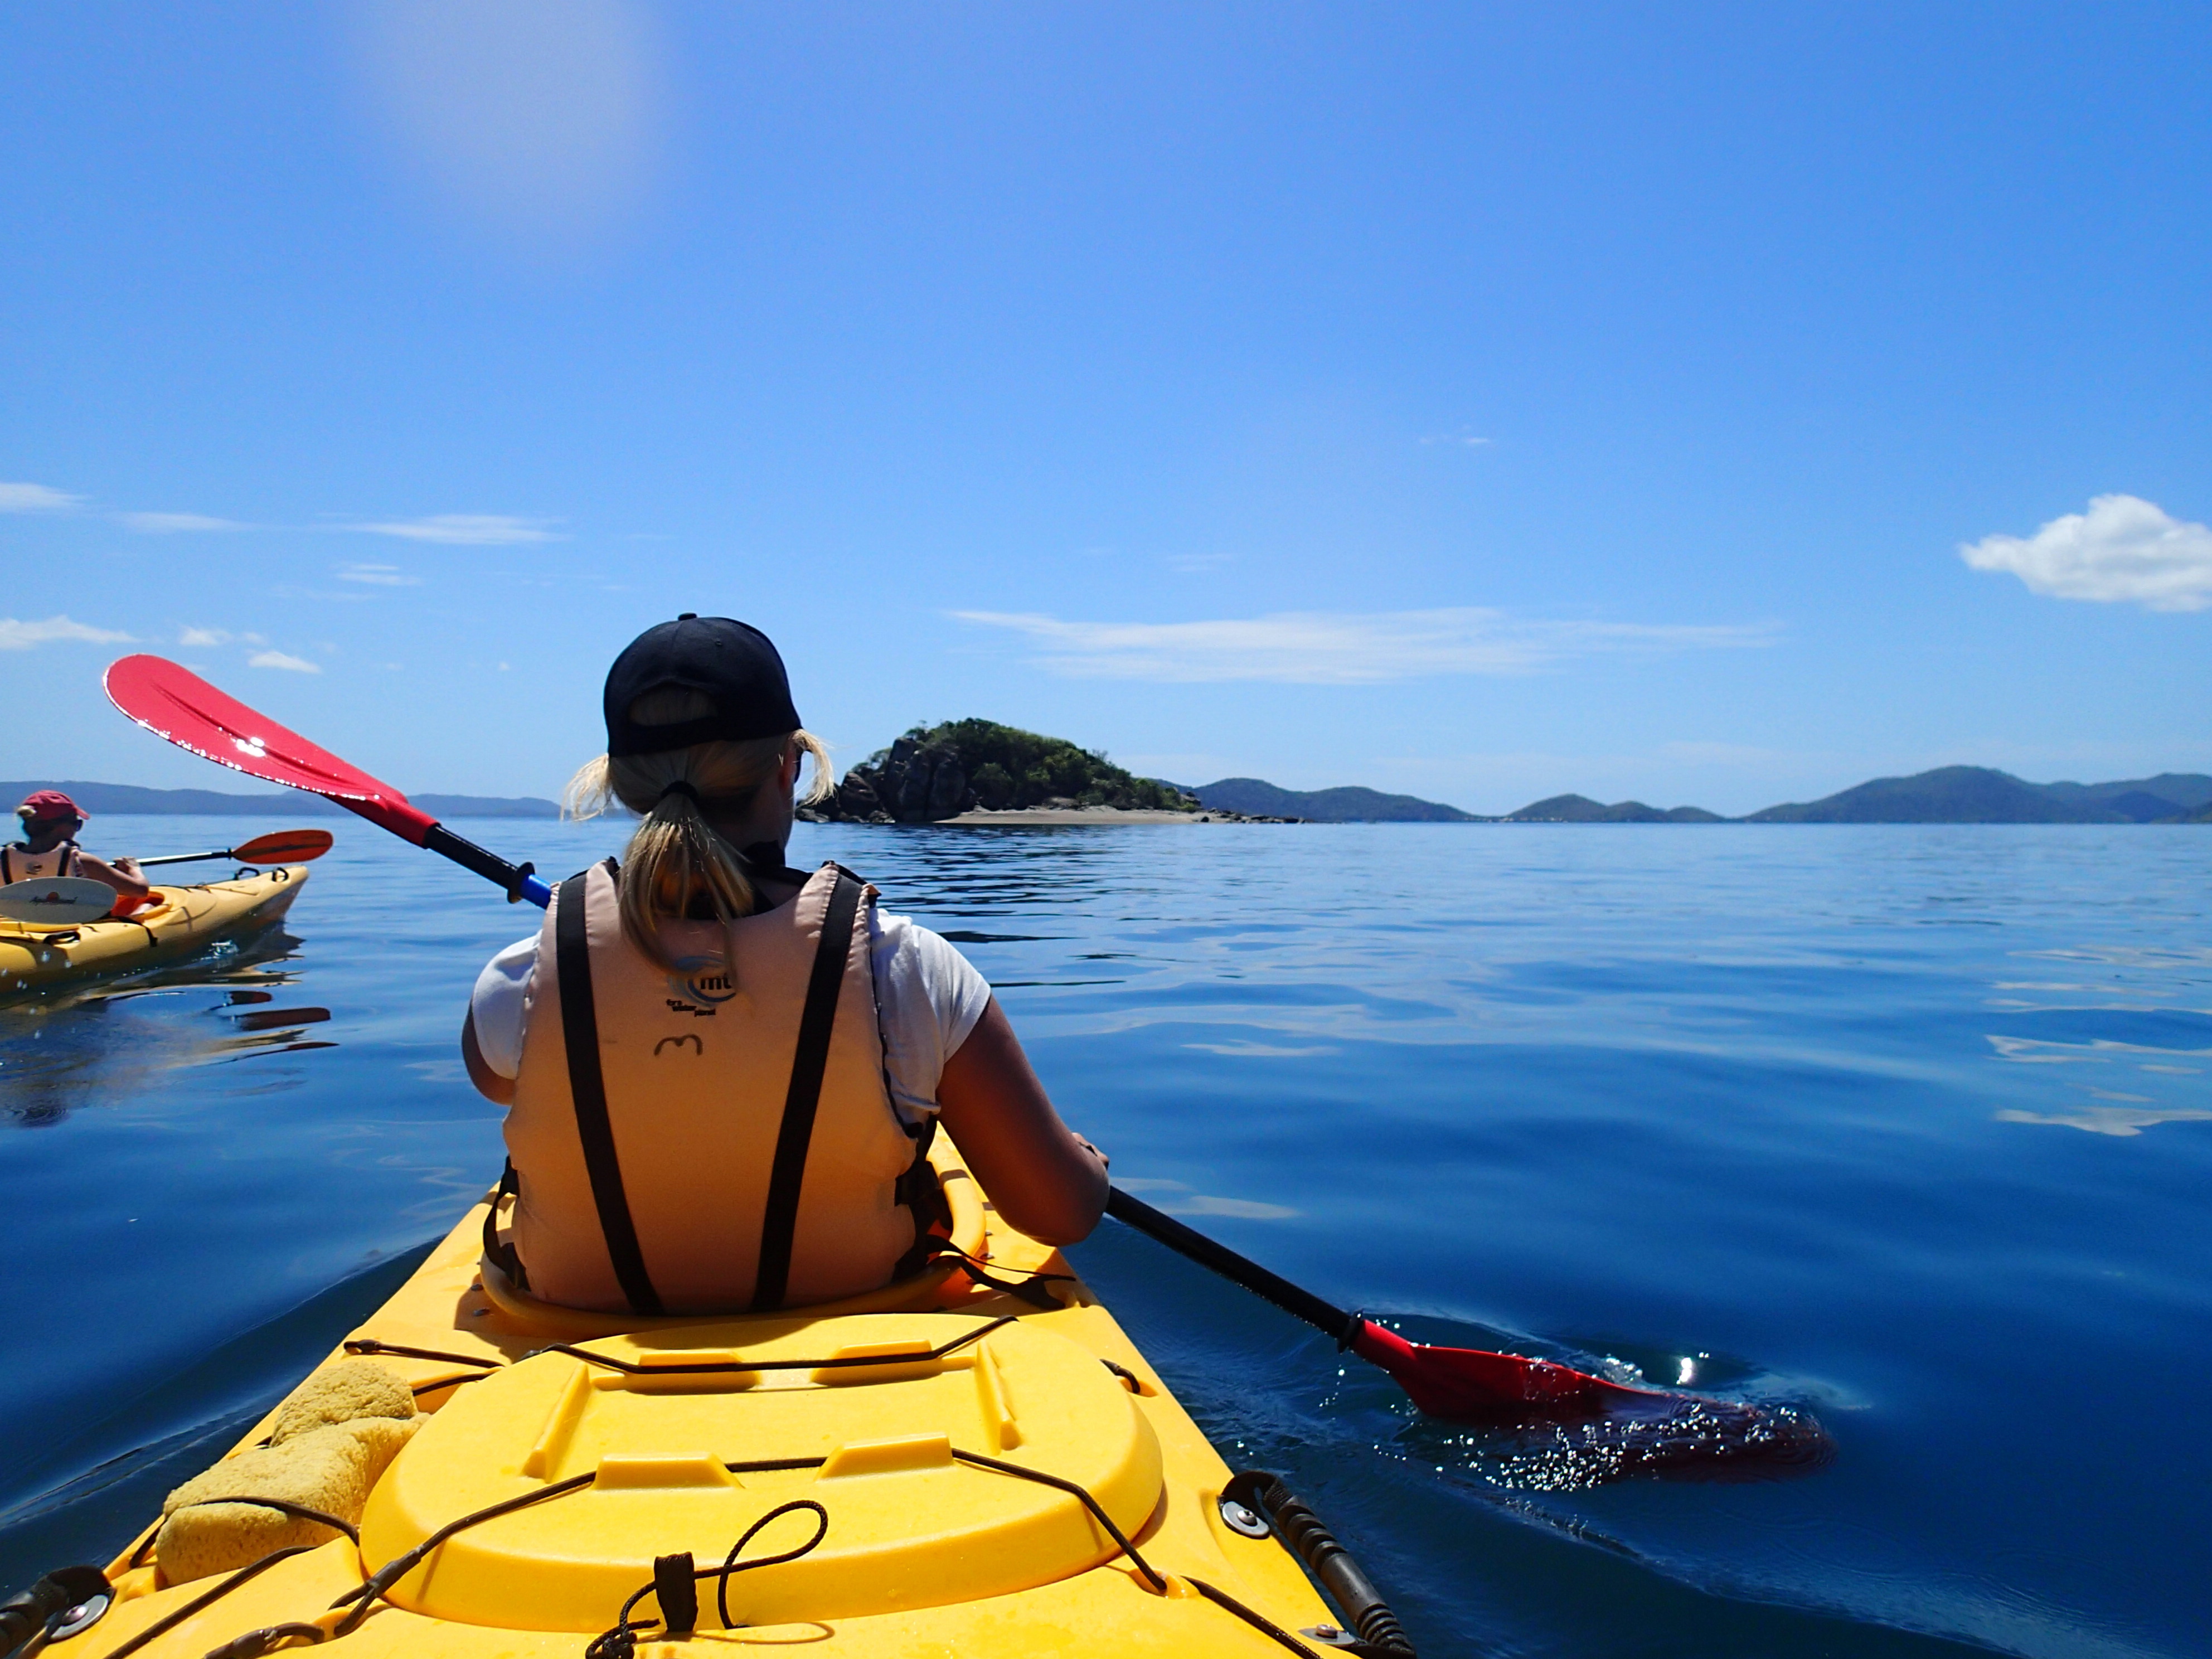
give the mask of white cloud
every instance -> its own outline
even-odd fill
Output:
[[[264,635],[254,632],[234,633],[225,630],[187,625],[180,630],[178,641],[180,647],[191,648],[208,648],[220,647],[234,641],[247,645],[262,646],[268,643]]]
[[[319,665],[307,659],[272,649],[258,652],[248,659],[250,666],[313,674],[322,672]]]
[[[2010,572],[2033,592],[2066,599],[2135,603],[2154,611],[2197,611],[2212,605],[2212,527],[2173,519],[2154,503],[2131,495],[2114,493],[2094,498],[2086,514],[2066,514],[2050,521],[2027,539],[1996,534],[1959,549],[1961,557],[1976,570]]]
[[[63,615],[40,622],[27,622],[0,617],[0,650],[29,649],[41,644],[61,641],[92,642],[126,642],[133,638],[126,633],[81,624]]]
[[[252,527],[240,522],[191,513],[131,512],[116,514],[118,520],[128,528],[141,533],[155,534],[200,532],[221,532],[245,530]]]
[[[383,564],[352,563],[337,571],[338,580],[379,586],[395,586],[421,585],[421,578],[403,573],[398,567]]]
[[[1448,675],[1527,673],[1560,659],[1606,652],[1750,647],[1772,643],[1771,626],[1672,625],[1516,620],[1496,610],[1470,607],[1384,613],[1280,613],[1254,618],[1155,624],[1069,622],[1042,615],[971,611],[951,612],[957,619],[1022,634],[1040,651],[1034,664],[1066,677],[1176,682],[1258,681],[1315,684],[1363,684]]]
[[[68,510],[82,503],[82,497],[30,483],[0,483],[0,513],[30,513]]]
[[[352,531],[419,541],[463,545],[501,545],[547,542],[562,538],[547,527],[553,520],[495,514],[441,514],[407,520],[357,523],[341,526]]]

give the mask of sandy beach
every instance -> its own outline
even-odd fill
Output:
[[[958,826],[1066,826],[1121,824],[1187,824],[1214,821],[1228,822],[1227,817],[1199,812],[1096,807],[1012,809],[1004,811],[974,809],[939,823]]]

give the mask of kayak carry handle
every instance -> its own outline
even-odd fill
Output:
[[[42,1577],[27,1589],[0,1603],[0,1659],[18,1652],[35,1638],[52,1638],[66,1627],[85,1628],[96,1620],[109,1605],[110,1585],[103,1571],[94,1566],[80,1565],[60,1568]]]
[[[1414,1650],[1395,1615],[1363,1569],[1305,1502],[1295,1495],[1278,1475],[1261,1470],[1249,1470],[1234,1476],[1221,1494],[1225,1519],[1231,1504],[1259,1516],[1325,1589],[1356,1634],[1357,1641],[1341,1640],[1346,1633],[1314,1629],[1301,1633],[1372,1659],[1414,1659]],[[1232,1528],[1246,1530],[1231,1519]]]

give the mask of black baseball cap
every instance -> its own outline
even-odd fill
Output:
[[[802,726],[793,703],[784,663],[766,635],[740,621],[687,613],[641,633],[615,660],[605,684],[604,705],[611,757],[661,752],[717,740],[737,741],[787,734]],[[628,713],[636,700],[650,692],[672,686],[696,690],[713,701],[714,713],[675,725],[640,725]]]

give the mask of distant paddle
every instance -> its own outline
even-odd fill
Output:
[[[1831,1445],[1824,1430],[1804,1413],[1620,1383],[1550,1361],[1506,1353],[1413,1343],[1367,1318],[1335,1307],[1115,1187],[1109,1191],[1107,1213],[1310,1324],[1390,1376],[1425,1416],[1503,1425],[1539,1420],[1602,1424],[1601,1439],[1623,1473],[1663,1468],[1685,1470],[1718,1462],[1802,1467],[1823,1461]]]
[[[543,908],[550,905],[552,890],[527,865],[518,866],[446,830],[397,790],[234,699],[179,665],[148,653],[116,660],[106,672],[104,688],[117,707],[143,726],[186,750],[252,776],[322,796],[412,843],[432,850],[501,886],[512,900],[526,899]]]
[[[229,860],[252,865],[277,865],[304,862],[317,859],[330,850],[335,842],[332,834],[315,828],[271,833],[242,843],[237,848],[191,854],[175,854],[137,860],[141,868],[203,861]]]
[[[100,920],[108,915],[117,902],[117,890],[100,882],[82,878],[57,877],[21,880],[0,888],[0,919],[35,925],[63,927]]]

